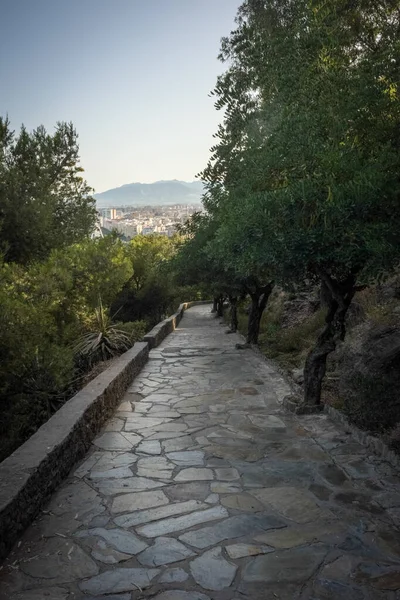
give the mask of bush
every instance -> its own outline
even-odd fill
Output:
[[[142,240],[146,260],[139,261],[143,256],[131,256],[129,248],[113,235],[100,239],[83,241],[68,247],[52,250],[46,260],[33,262],[26,266],[0,262],[0,398],[0,460],[5,458],[31,435],[66,401],[87,382],[90,372],[95,375],[94,364],[100,369],[107,367],[107,361],[127,350],[137,341],[142,339],[146,331],[168,314],[175,311],[180,302],[199,298],[197,288],[180,288],[174,285],[172,276],[166,267],[167,260],[173,250],[174,242],[153,237]],[[136,269],[136,285],[133,278]]]
[[[280,290],[274,290],[262,318],[260,326],[259,345],[260,349],[267,357],[275,360],[287,369],[292,369],[303,365],[306,355],[314,344],[319,331],[323,325],[325,316],[325,309],[320,309],[297,325],[292,327],[283,328],[282,324],[284,313],[284,305],[288,295]],[[238,328],[241,334],[246,335],[248,318],[246,311],[247,300],[239,302],[238,313]]]
[[[283,313],[275,309],[270,316],[267,312],[261,326],[261,332],[259,340],[261,350],[269,357],[276,360],[286,368],[301,367],[304,363],[306,357],[309,351],[313,346],[320,330],[323,325],[325,317],[325,310],[321,309],[296,326],[285,329],[281,328],[279,319]]]
[[[72,351],[67,348],[54,345],[40,347],[33,359],[22,366],[20,372],[9,373],[7,390],[7,394],[3,396],[0,411],[0,461],[5,458],[27,439],[69,398],[79,389],[80,380],[74,364]]]
[[[129,338],[132,346],[136,342],[141,341],[146,332],[147,328],[146,321],[142,320],[141,321],[127,322],[116,322],[115,327],[124,332]]]
[[[131,336],[121,329],[119,329],[109,316],[108,311],[104,308],[99,298],[99,304],[94,313],[94,317],[91,322],[88,331],[82,335],[74,346],[74,351],[79,361],[80,358],[87,362],[89,369],[98,361],[106,361],[128,350],[132,345]]]

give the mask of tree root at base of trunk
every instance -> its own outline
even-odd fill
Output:
[[[239,350],[248,349],[252,347],[253,346],[249,343],[241,344],[237,343],[235,346],[236,349],[241,349]]]

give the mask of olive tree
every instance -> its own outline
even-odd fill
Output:
[[[378,3],[366,0],[354,3],[338,0],[325,4],[303,0],[246,0],[239,10],[236,29],[222,43],[221,58],[228,66],[214,90],[217,108],[223,111],[223,120],[218,130],[210,161],[202,175],[218,191],[210,199],[210,211],[216,206],[225,214],[218,235],[222,248],[235,248],[233,260],[242,266],[265,269],[281,284],[315,279],[324,289],[328,305],[325,325],[305,363],[305,403],[319,403],[327,356],[345,336],[345,317],[355,292],[365,283],[390,272],[399,262],[400,217],[399,204],[399,144],[400,112],[398,92],[399,80],[399,14],[396,4],[390,0]]]

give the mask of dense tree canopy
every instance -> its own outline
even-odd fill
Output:
[[[135,266],[132,278],[133,285],[137,291],[143,288],[146,282],[158,267],[164,262],[171,258],[175,252],[176,240],[163,235],[151,234],[149,235],[139,235],[134,237],[129,243],[127,247],[127,254],[131,262]]]
[[[328,303],[326,325],[306,362],[305,375],[305,402],[319,402],[321,386],[327,356],[345,334],[345,315],[358,286],[388,273],[399,265],[400,213],[399,177],[400,157],[399,48],[400,16],[397,2],[392,0],[351,2],[344,0],[322,3],[316,0],[245,0],[239,10],[236,29],[222,43],[220,58],[226,65],[226,71],[219,77],[213,93],[222,116],[211,158],[201,175],[207,186],[204,202],[208,215],[215,225],[214,239],[208,245],[209,252],[218,258],[219,266],[227,272],[231,269],[249,279],[263,273],[262,284],[273,280],[284,286],[310,279],[323,285]]]
[[[30,133],[23,127],[18,135],[13,134],[7,119],[0,119],[0,331],[0,460],[30,435],[64,402],[81,387],[97,362],[108,359],[124,351],[145,333],[159,317],[179,303],[179,290],[174,289],[164,265],[175,251],[176,240],[160,236],[139,236],[129,243],[125,243],[115,234],[91,240],[96,218],[96,211],[90,189],[83,178],[78,153],[77,135],[72,124],[59,123],[51,136],[42,126]],[[123,311],[126,290],[135,299],[137,311]]]
[[[52,249],[62,247],[81,240],[89,235],[94,227],[96,216],[93,198],[90,196],[91,190],[82,176],[83,170],[79,162],[77,135],[72,124],[58,123],[54,135],[48,134],[42,125],[30,133],[23,126],[18,136],[11,130],[9,120],[0,118],[0,248],[7,262],[13,261],[25,264],[33,260],[46,258]]]

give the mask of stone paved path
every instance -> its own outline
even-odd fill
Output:
[[[187,311],[179,329],[167,338],[163,346],[151,352],[151,359],[126,394],[115,415],[95,441],[92,450],[55,495],[41,517],[28,530],[0,572],[0,600],[136,600],[149,597],[159,600],[282,600],[311,599],[372,600],[400,598],[400,495],[398,475],[322,416],[296,418],[281,411],[279,402],[289,389],[277,372],[251,351],[234,350],[238,337],[224,334],[224,329],[209,312],[209,306],[199,306]]]

